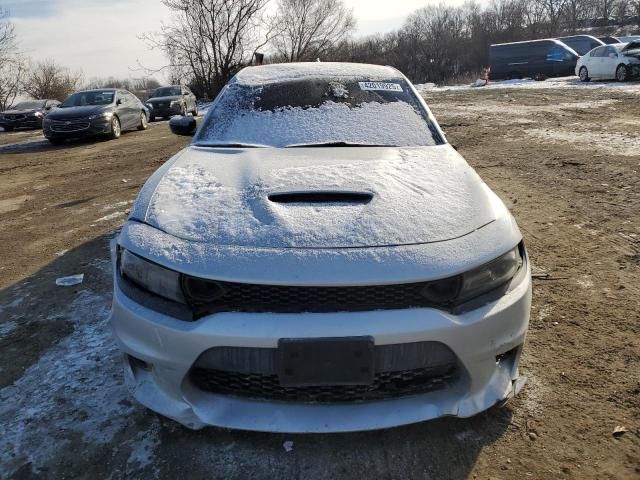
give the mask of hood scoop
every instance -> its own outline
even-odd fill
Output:
[[[301,192],[286,192],[269,194],[268,198],[271,202],[283,204],[327,204],[350,205],[361,205],[368,204],[373,198],[373,194],[366,192],[330,191],[305,191]]]

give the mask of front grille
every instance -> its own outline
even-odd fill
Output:
[[[385,285],[341,287],[318,287],[263,285],[226,282],[215,282],[218,295],[214,300],[206,303],[192,302],[195,318],[209,314],[224,311],[293,313],[310,312],[368,311],[375,310],[417,308],[435,306],[423,294],[427,282],[416,283]]]
[[[208,392],[267,400],[309,403],[347,403],[371,401],[420,394],[440,389],[452,384],[457,379],[455,366],[450,368],[446,373],[428,368],[422,368],[392,372],[376,373],[372,385],[291,387],[280,387],[277,375],[253,374],[241,373],[201,368],[192,368],[190,375],[191,381],[200,389]]]
[[[52,120],[50,126],[51,130],[57,132],[71,132],[83,130],[90,128],[90,122],[85,119],[78,119],[76,120],[66,120],[60,121],[56,120]]]

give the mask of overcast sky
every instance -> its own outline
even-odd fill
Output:
[[[169,20],[170,14],[159,0],[0,0],[0,6],[8,9],[15,25],[21,49],[34,59],[52,59],[59,63],[84,72],[85,78],[116,76],[142,76],[139,71],[134,71],[139,61],[150,67],[160,67],[165,60],[160,52],[150,51],[144,42],[138,39],[138,34],[157,30],[160,24]],[[384,31],[389,31],[399,27],[408,13],[427,4],[427,0],[345,0],[346,4],[352,8],[358,21],[358,36]],[[454,0],[445,3],[460,4],[463,0]]]

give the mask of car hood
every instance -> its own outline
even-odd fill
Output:
[[[181,239],[227,246],[282,248],[349,248],[406,245],[445,241],[462,237],[492,222],[495,218],[495,197],[474,171],[450,145],[429,147],[395,148],[390,147],[221,149],[189,147],[165,164],[144,186],[130,217]],[[310,199],[293,194],[312,194]]]
[[[1,114],[26,114],[24,115],[32,114],[38,112],[42,112],[42,109],[28,109],[22,110],[10,109],[12,110],[8,110],[1,112],[0,113]]]
[[[60,108],[50,112],[47,118],[55,120],[55,119],[74,118],[98,114],[104,112],[108,112],[112,111],[112,105],[101,105],[99,106],[83,106]]]
[[[154,97],[148,100],[146,103],[152,103],[150,104],[159,103],[166,103],[168,102],[177,100],[181,98],[181,96],[167,96],[163,97]]]

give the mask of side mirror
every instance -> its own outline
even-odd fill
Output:
[[[116,105],[122,105],[123,102],[122,99],[118,99],[116,102]]]
[[[171,118],[169,123],[172,133],[183,136],[194,136],[196,129],[196,119],[192,116],[175,116]]]

